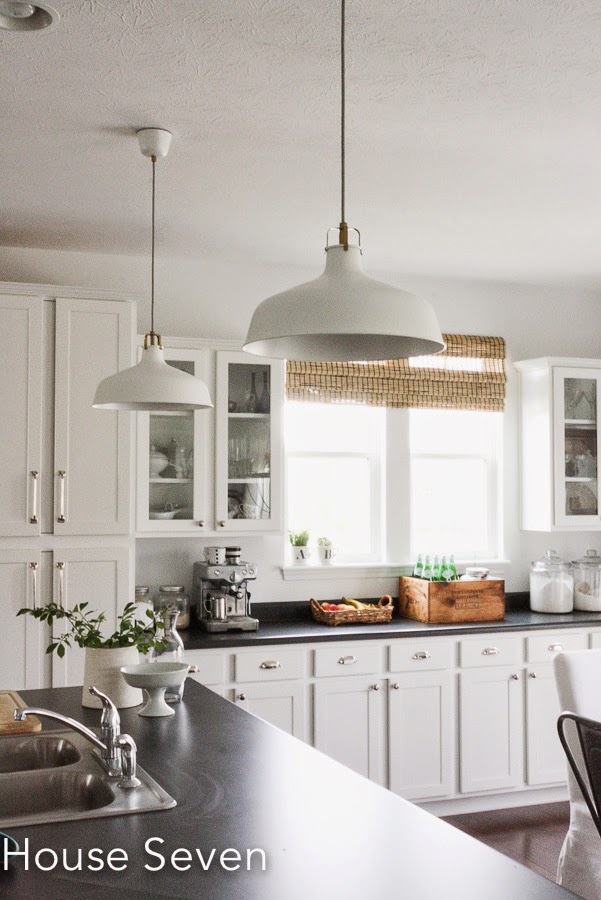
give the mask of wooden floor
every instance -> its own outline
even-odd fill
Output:
[[[446,817],[447,822],[550,880],[555,881],[558,859],[562,844],[568,828],[569,818],[569,804],[565,802],[510,809],[491,811]]]

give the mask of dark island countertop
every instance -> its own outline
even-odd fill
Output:
[[[304,744],[256,718],[192,681],[187,685],[184,700],[173,718],[149,720],[138,717],[136,709],[122,710],[122,728],[137,740],[140,764],[177,800],[178,807],[167,811],[33,827],[12,829],[21,846],[27,836],[32,854],[47,846],[74,861],[76,850],[122,848],[129,856],[126,871],[79,872],[24,870],[22,861],[14,862],[7,873],[0,873],[0,896],[10,898],[42,897],[46,900],[171,897],[216,900],[343,900],[399,900],[509,900],[552,900],[573,895],[390,792],[379,787]],[[55,709],[96,726],[99,713],[81,708],[81,688],[23,691],[26,702]],[[170,855],[179,848],[189,849],[196,860],[186,873],[171,867]],[[217,863],[222,850],[234,847],[242,856],[242,868],[228,872]],[[168,860],[159,872],[143,868],[159,861],[145,852],[145,842],[154,836],[165,842],[151,845]],[[257,855],[246,870],[246,850],[263,849],[267,868],[262,872]],[[214,847],[217,857],[205,872],[196,856],[196,847],[207,861]]]
[[[574,612],[566,614],[546,614],[533,612],[529,609],[527,595],[508,595],[505,619],[497,622],[442,625],[427,624],[399,617],[395,610],[391,623],[376,624],[325,626],[312,619],[308,603],[291,602],[287,603],[258,603],[253,606],[253,613],[259,620],[259,630],[255,632],[232,631],[221,634],[209,634],[193,626],[181,633],[186,650],[195,650],[258,646],[273,644],[315,643],[340,640],[355,640],[411,638],[422,638],[426,636],[449,636],[495,632],[504,632],[581,627],[601,627],[601,613]]]

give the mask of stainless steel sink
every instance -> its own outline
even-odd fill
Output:
[[[69,731],[46,735],[31,735],[26,738],[0,738],[0,830],[21,826],[136,813],[173,808],[177,803],[139,766],[136,773],[142,784],[134,789],[123,789],[105,773],[88,741],[77,733]],[[3,768],[9,765],[11,745],[17,758],[11,768]]]
[[[23,736],[1,737],[0,742],[0,773],[22,772],[32,770],[57,768],[73,764],[79,761],[81,757],[80,753],[69,739],[47,735],[29,735]]]

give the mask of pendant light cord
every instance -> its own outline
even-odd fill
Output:
[[[345,0],[341,0],[340,39],[340,96],[341,102],[340,125],[341,130],[340,149],[341,175],[341,217],[339,229],[339,241],[348,251],[348,228],[345,217],[346,191],[346,149],[345,142],[346,120],[346,91],[345,87],[346,75],[345,46]]]
[[[156,163],[157,157],[152,154],[152,214],[151,237],[151,334],[154,335],[154,315],[155,293],[155,193],[156,171]]]

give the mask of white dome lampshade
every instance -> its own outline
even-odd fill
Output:
[[[304,361],[368,361],[397,359],[438,353],[446,347],[434,312],[429,302],[403,290],[368,277],[362,270],[360,247],[339,244],[328,247],[325,270],[320,277],[275,295],[262,302],[253,315],[244,350],[260,356]]]
[[[106,378],[99,384],[94,397],[93,407],[117,410],[148,411],[183,411],[209,408],[213,407],[206,384],[200,379],[169,365],[165,360],[162,346],[158,343],[149,343],[147,335],[141,359],[138,364]],[[154,338],[160,340],[160,336],[154,334]]]

